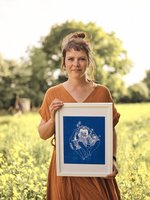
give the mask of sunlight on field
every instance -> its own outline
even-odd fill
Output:
[[[134,120],[138,120],[141,119],[141,120],[146,117],[146,118],[150,117],[150,104],[148,103],[137,103],[133,104],[121,104],[117,105],[117,109],[121,114],[121,119],[120,117],[121,122],[124,121],[128,121],[130,122]]]
[[[124,104],[116,106],[121,115],[120,121],[117,127],[116,127],[118,135],[118,158],[119,174],[117,178],[119,184],[121,189],[123,200],[148,200],[150,195],[148,188],[150,188],[150,176],[149,172],[148,167],[150,160],[149,156],[150,154],[149,146],[150,142],[149,132],[150,112],[150,104]]]
[[[0,116],[0,189],[0,199],[4,200],[9,199],[25,200],[28,199],[38,199],[44,200],[45,198],[47,178],[48,169],[52,151],[52,147],[50,145],[50,140],[45,141],[41,140],[36,129],[40,119],[38,113],[27,113],[19,116],[3,115]],[[150,103],[145,104],[120,104],[116,106],[121,115],[120,121],[116,128],[118,137],[118,151],[117,158],[119,173],[117,179],[122,195],[122,200],[148,200],[150,195],[148,188],[150,188],[150,177],[148,167],[149,161],[150,161],[148,148],[150,143],[149,133],[150,111]]]

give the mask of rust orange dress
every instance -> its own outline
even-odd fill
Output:
[[[121,199],[119,190],[115,179],[109,179],[98,177],[62,177],[56,175],[56,151],[54,146],[53,155],[51,161],[48,178],[47,189],[47,200],[119,200]],[[56,98],[61,99],[64,103],[68,102],[73,103],[77,103],[75,99],[69,94],[62,84],[49,88],[45,94],[44,99],[39,112],[43,120],[47,121],[50,117],[49,107],[52,101]],[[97,85],[88,97],[83,102],[113,102],[111,95],[107,87],[101,85]],[[118,122],[120,115],[117,111],[113,105],[113,125],[115,126]]]

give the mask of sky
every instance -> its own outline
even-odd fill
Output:
[[[68,20],[72,20],[81,21],[85,23],[92,22],[96,23],[100,27],[101,27],[107,32],[115,32],[117,37],[123,42],[123,47],[127,50],[129,58],[133,61],[134,65],[129,74],[124,77],[126,84],[129,85],[139,82],[144,78],[146,70],[150,69],[149,49],[150,47],[150,25],[149,21],[150,17],[150,0],[76,0],[0,0],[0,54],[6,59],[19,59],[25,56],[27,48],[38,45],[41,38],[47,36],[52,25],[56,24],[60,24]]]

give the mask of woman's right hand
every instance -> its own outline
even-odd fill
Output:
[[[49,107],[50,115],[50,119],[47,121],[45,121],[42,119],[38,127],[38,130],[41,138],[45,140],[49,138],[54,134],[55,126],[55,112],[63,106],[63,102],[62,101],[58,99],[54,99],[51,103]]]
[[[51,103],[49,107],[50,115],[51,120],[54,120],[55,118],[55,112],[60,109],[63,105],[63,102],[60,100],[56,98],[51,102]]]

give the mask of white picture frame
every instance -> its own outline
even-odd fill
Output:
[[[91,177],[105,177],[112,173],[113,165],[113,136],[112,103],[64,103],[63,107],[57,111],[55,116],[56,124],[55,128],[56,140],[56,164],[57,176],[68,176]]]

